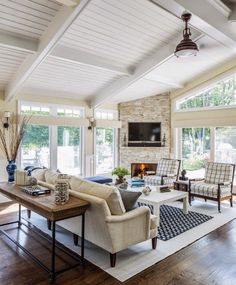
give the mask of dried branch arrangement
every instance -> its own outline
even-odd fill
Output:
[[[13,113],[9,119],[9,126],[6,130],[3,125],[3,121],[0,127],[0,148],[7,159],[9,161],[16,160],[17,155],[18,153],[19,147],[24,136],[26,131],[26,127],[31,117],[29,116],[22,116],[16,115]]]

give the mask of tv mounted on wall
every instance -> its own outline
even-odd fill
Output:
[[[129,122],[128,125],[128,146],[161,146],[161,123],[159,122]]]

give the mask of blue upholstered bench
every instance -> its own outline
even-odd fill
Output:
[[[107,177],[103,176],[91,176],[89,177],[85,177],[84,179],[89,181],[98,183],[103,184],[111,183],[112,182],[112,178]]]

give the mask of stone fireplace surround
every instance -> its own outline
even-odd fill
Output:
[[[122,123],[122,127],[119,132],[119,162],[120,166],[125,167],[131,171],[131,163],[156,163],[162,158],[170,158],[170,101],[169,94],[162,94],[137,100],[121,103],[119,105],[119,118]],[[128,147],[128,143],[127,139],[128,135],[128,122],[161,122],[161,138],[165,134],[166,139],[166,143],[165,147]]]

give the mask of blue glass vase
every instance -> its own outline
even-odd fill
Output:
[[[6,168],[8,175],[8,182],[11,183],[15,181],[15,176],[16,168],[17,168],[15,160],[10,160],[12,161],[8,161],[8,166],[7,164]]]

